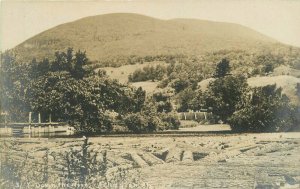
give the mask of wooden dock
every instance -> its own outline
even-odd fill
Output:
[[[64,132],[69,135],[69,134],[73,134],[76,130],[72,127],[68,125],[70,124],[63,122],[51,122],[47,123],[0,123],[0,135],[11,135],[15,136],[27,134],[31,134],[48,133],[53,133]]]
[[[74,134],[75,130],[73,126],[72,128],[68,123],[64,122],[52,122],[51,117],[51,113],[49,116],[48,122],[42,122],[41,115],[42,114],[38,113],[38,122],[36,123],[32,121],[32,112],[29,112],[28,122],[19,123],[13,122],[7,122],[7,113],[1,113],[1,115],[4,115],[4,123],[0,123],[0,135],[10,135],[14,136],[27,135],[37,135],[45,133],[66,133],[66,135],[69,135]]]

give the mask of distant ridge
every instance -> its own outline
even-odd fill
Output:
[[[45,57],[52,58],[55,51],[63,51],[72,46],[75,50],[80,49],[86,51],[89,58],[93,61],[97,61],[105,59],[109,59],[120,56],[127,56],[134,55],[138,56],[157,55],[172,55],[176,54],[197,55],[202,53],[223,50],[256,50],[270,48],[275,45],[284,46],[273,39],[251,29],[237,24],[190,19],[182,19],[162,20],[136,14],[126,13],[115,13],[96,16],[92,16],[80,19],[73,22],[66,23],[45,31],[25,41],[12,49],[19,59],[30,61],[34,57],[41,59]]]

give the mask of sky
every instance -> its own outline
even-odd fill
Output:
[[[4,50],[12,48],[37,34],[60,24],[76,20],[84,17],[103,14],[124,12],[129,13],[136,13],[150,16],[161,19],[186,18],[192,18],[216,21],[228,22],[241,24],[251,28],[284,43],[300,47],[300,0],[67,0],[1,0],[0,21],[0,50]]]

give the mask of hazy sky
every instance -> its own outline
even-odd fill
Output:
[[[45,30],[66,22],[73,21],[83,17],[118,12],[127,12],[143,14],[162,19],[181,18],[196,18],[209,20],[230,22],[242,24],[274,38],[282,42],[300,47],[300,0],[171,0],[90,0],[62,1],[37,0],[33,1],[1,0],[0,21],[0,50],[12,48],[27,39]]]

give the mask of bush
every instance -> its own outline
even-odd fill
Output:
[[[238,110],[233,114],[229,120],[229,123],[233,131],[240,132],[270,132],[287,131],[291,129],[295,124],[296,113],[296,109],[290,105],[289,100],[286,96],[282,94],[281,88],[276,89],[276,85],[270,85],[264,87],[254,88],[251,94],[244,95],[238,106],[239,106]]]
[[[177,116],[177,114],[173,113],[159,113],[157,105],[158,104],[151,100],[153,99],[148,99],[147,103],[144,104],[146,104],[141,111],[141,112],[127,114],[123,119],[123,121],[126,127],[131,131],[135,133],[149,132],[153,132],[159,130],[174,129],[178,129],[180,125],[180,122]]]
[[[174,79],[170,84],[171,87],[174,88],[176,93],[180,93],[179,92],[184,90],[185,89],[189,86],[189,82],[187,80],[179,79]]]
[[[123,120],[126,127],[131,131],[135,133],[150,132],[156,131],[162,124],[163,126],[163,124],[161,120],[158,116],[152,116],[146,115],[142,113],[131,113],[127,115],[126,115],[124,119]]]
[[[156,92],[152,95],[152,98],[156,105],[157,112],[171,112],[173,108],[171,103],[170,100],[170,99],[174,92],[172,91],[174,90],[164,90]]]
[[[158,80],[162,80],[162,79],[166,72],[166,68],[165,67],[161,65],[156,65],[158,66],[146,66],[142,69],[138,69],[131,74],[129,75],[128,80],[131,82],[138,82],[152,80],[150,81]]]
[[[177,115],[178,114],[172,113],[162,113],[160,116],[162,120],[164,128],[162,128],[166,130],[171,129],[179,129],[180,124],[181,124]]]
[[[133,114],[129,114],[124,118],[124,122],[126,126],[127,126],[129,130],[134,132],[137,133],[143,132],[147,131],[148,123],[148,121],[142,114],[138,113],[131,113]]]

